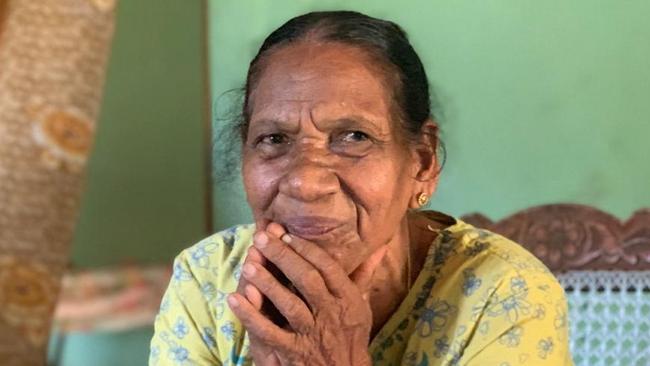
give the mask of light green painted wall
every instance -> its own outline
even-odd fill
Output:
[[[91,333],[77,332],[67,334],[63,339],[57,334],[53,334],[50,341],[50,353],[48,357],[48,365],[53,366],[140,366],[147,365],[149,356],[149,343],[153,334],[153,327],[144,327],[124,332],[95,332]]]
[[[202,10],[201,1],[182,2],[171,0],[128,0],[119,2],[116,30],[109,66],[95,148],[90,159],[88,181],[74,241],[72,265],[84,267],[114,264],[130,259],[140,262],[169,262],[183,248],[205,236],[203,165],[203,150],[204,122],[203,117]]]
[[[307,11],[339,8],[357,10],[396,21],[406,29],[420,54],[446,113],[441,123],[449,157],[437,193],[430,207],[457,215],[479,210],[496,219],[531,205],[556,202],[574,202],[594,205],[624,218],[636,209],[650,204],[650,41],[649,2],[644,0],[613,1],[597,0],[558,0],[418,1],[358,0],[354,1],[276,0],[210,0],[210,35],[213,96],[218,96],[226,90],[243,86],[247,65],[266,34],[293,16]],[[215,228],[219,229],[250,220],[240,183],[218,185],[214,196]]]

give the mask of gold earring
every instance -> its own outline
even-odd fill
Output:
[[[426,193],[422,192],[418,194],[417,198],[417,202],[420,207],[426,205],[429,199],[428,195]]]

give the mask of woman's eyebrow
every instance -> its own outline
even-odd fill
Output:
[[[343,128],[368,128],[375,133],[382,134],[387,133],[380,126],[377,122],[359,115],[351,115],[334,119],[328,121],[330,126],[338,129]]]
[[[365,129],[380,136],[391,133],[382,129],[379,123],[371,119],[358,115],[350,115],[331,119],[326,119],[315,122],[320,130],[360,129]],[[250,127],[252,131],[257,131],[276,130],[285,131],[291,133],[297,133],[300,128],[299,124],[287,120],[271,118],[260,118],[251,122]]]
[[[298,126],[296,124],[289,121],[285,120],[270,118],[263,118],[251,121],[250,126],[254,129],[276,129],[288,131],[296,130]]]

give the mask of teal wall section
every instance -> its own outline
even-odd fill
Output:
[[[81,332],[68,334],[62,340],[57,333],[53,335],[50,344],[50,353],[47,365],[54,366],[140,366],[147,365],[149,353],[149,343],[154,331],[150,326],[124,332],[103,332],[85,333]]]
[[[594,205],[624,218],[636,209],[650,204],[650,41],[649,2],[644,0],[614,1],[597,0],[549,1],[516,0],[460,1],[376,1],[210,0],[211,83],[215,98],[227,90],[243,86],[247,65],[266,34],[293,16],[310,10],[351,9],[396,21],[406,29],[424,61],[445,113],[441,123],[448,150],[448,159],[438,191],[430,207],[457,215],[479,210],[496,219],[531,205],[556,202],[574,202]],[[216,230],[246,221],[250,218],[239,182],[217,184],[213,199]]]
[[[88,182],[74,241],[72,260],[74,266],[88,267],[115,264],[128,259],[140,262],[169,262],[183,248],[205,236],[204,168],[203,63],[202,6],[200,1],[182,2],[171,0],[128,0],[119,2],[116,30],[108,71],[96,142],[89,164]]]

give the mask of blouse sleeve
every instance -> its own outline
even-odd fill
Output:
[[[201,284],[192,271],[187,258],[188,254],[185,250],[174,260],[173,274],[161,304],[159,313],[156,318],[154,326],[154,335],[151,342],[149,366],[184,365],[222,365],[222,361],[220,360],[214,333],[215,328],[214,319],[210,314],[209,303],[205,298],[206,294],[205,284]]]
[[[475,340],[466,349],[463,357],[467,361],[460,363],[468,366],[489,365],[507,366],[522,365],[550,365],[557,366],[572,365],[568,344],[567,306],[563,290],[551,273],[533,273],[514,271],[505,277],[484,301],[483,310],[476,325]]]

